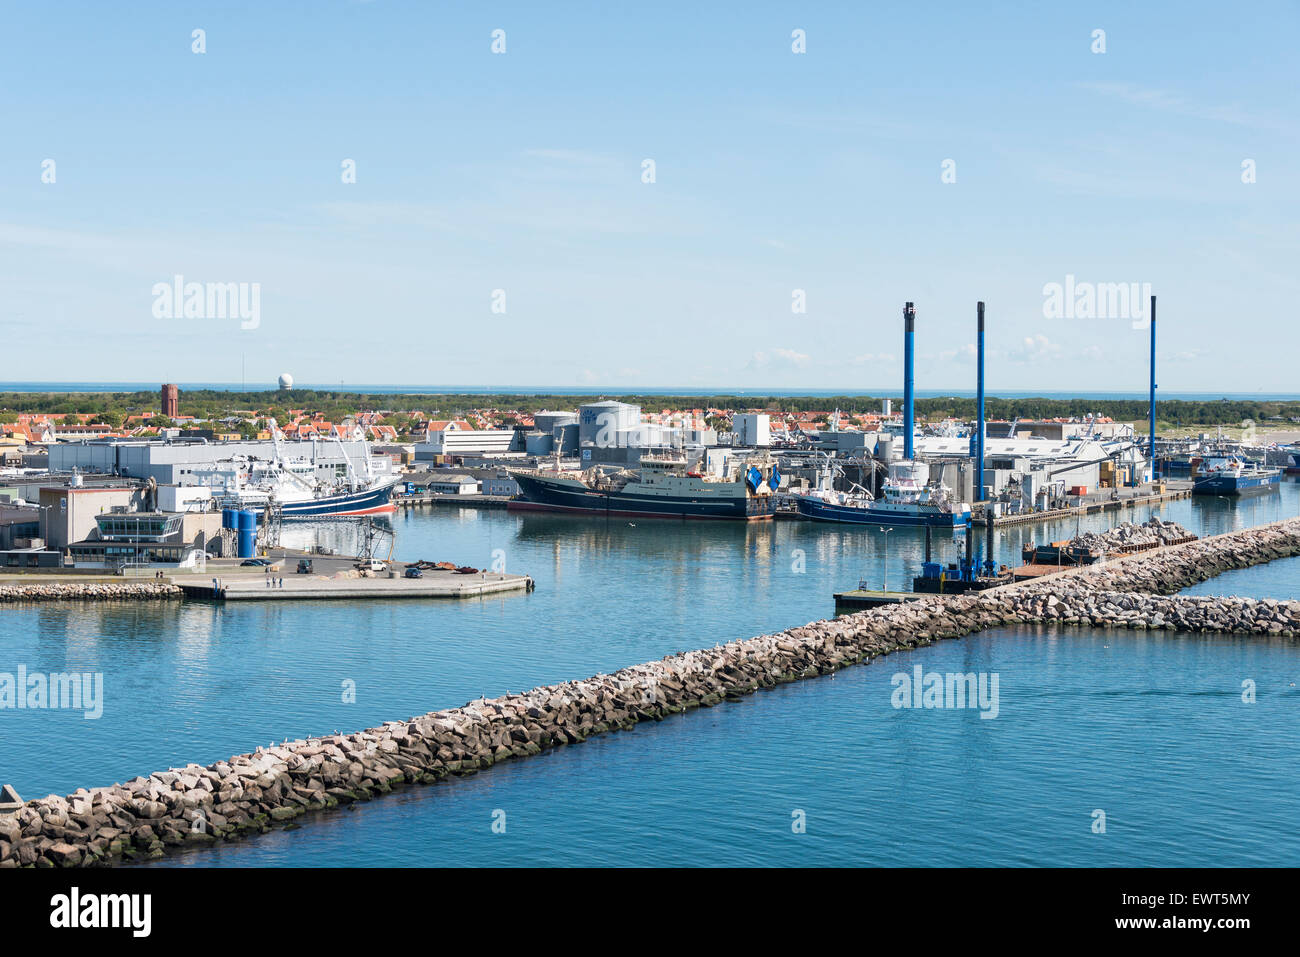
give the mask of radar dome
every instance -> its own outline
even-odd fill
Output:
[[[293,377],[287,373],[279,376],[278,381],[279,388],[282,390],[290,390],[293,386]]]

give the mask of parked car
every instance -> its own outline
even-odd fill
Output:
[[[415,579],[419,579],[423,577],[423,571],[417,567],[412,566],[406,568],[404,574],[404,578]]]
[[[300,559],[297,564],[297,573],[302,574],[313,574],[313,562],[309,559]]]
[[[387,564],[383,561],[375,559],[358,562],[356,566],[359,570],[374,572],[384,572],[387,568]]]
[[[241,562],[241,567],[266,567],[271,565],[272,561],[262,558],[250,558]]]

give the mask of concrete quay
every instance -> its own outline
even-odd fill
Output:
[[[1164,492],[1140,492],[1126,496],[1119,490],[1109,490],[1087,493],[1076,506],[1040,511],[1001,515],[993,519],[995,527],[1012,526],[1074,518],[1083,515],[1153,506],[1180,499],[1191,497],[1193,483],[1185,480],[1168,480]],[[972,514],[972,519],[978,524],[987,524],[987,516],[981,507]]]
[[[400,510],[427,506],[434,507],[440,506],[486,508],[506,508],[511,497],[498,495],[422,493],[423,494],[395,495],[389,500]]]
[[[368,599],[375,600],[425,598],[472,598],[496,593],[533,590],[533,580],[526,576],[481,571],[473,574],[459,574],[453,571],[436,569],[424,572],[421,578],[388,577],[280,575],[271,580],[276,584],[268,586],[266,578],[248,575],[237,578],[219,578],[216,589],[211,582],[187,582],[176,585],[187,598],[226,601],[282,601],[336,599]]]
[[[1300,630],[1300,603],[1172,596],[1168,593],[1222,571],[1300,554],[1300,518],[1067,570],[1053,577],[954,597],[932,596],[689,652],[587,678],[420,715],[358,732],[298,740],[206,765],[190,764],[107,786],[29,801],[15,813],[0,816],[0,866],[76,867],[163,856],[170,849],[265,830],[306,813],[369,798],[406,783],[434,783],[490,767],[493,763],[583,741],[588,737],[734,699],[782,683],[822,675],[902,649],[914,648],[1002,625],[1024,623],[1218,632],[1293,639]]]

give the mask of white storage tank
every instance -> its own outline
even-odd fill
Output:
[[[557,427],[578,423],[578,416],[576,412],[562,411],[539,411],[533,415],[534,428],[539,432],[553,435]]]
[[[579,426],[579,441],[581,445],[589,444],[607,446],[616,445],[616,435],[638,428],[641,423],[641,407],[610,400],[583,404],[579,410],[578,422]]]

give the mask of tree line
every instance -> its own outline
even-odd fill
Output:
[[[232,392],[213,390],[181,391],[180,413],[207,421],[272,414],[283,424],[290,408],[309,409],[334,422],[361,411],[391,410],[393,414],[418,411],[435,418],[461,417],[473,409],[509,410],[529,414],[548,409],[575,409],[581,404],[607,398],[639,405],[646,410],[695,408],[734,411],[762,410],[774,414],[803,413],[837,409],[850,414],[879,411],[882,397],[864,396],[657,395],[483,394],[358,393],[345,391],[296,389],[291,391]],[[160,411],[160,398],[157,392],[75,393],[8,393],[0,393],[0,422],[12,422],[20,412],[62,416],[72,413],[91,413],[119,426],[127,416]],[[1174,427],[1236,425],[1247,420],[1258,422],[1300,419],[1300,401],[1226,400],[1158,400],[1159,421]],[[988,419],[1080,417],[1095,413],[1120,421],[1146,420],[1149,406],[1145,399],[1122,399],[1023,397],[1012,398],[987,397],[985,406]],[[976,404],[974,397],[924,397],[915,401],[917,416],[933,420],[948,417],[966,420],[975,418]]]

